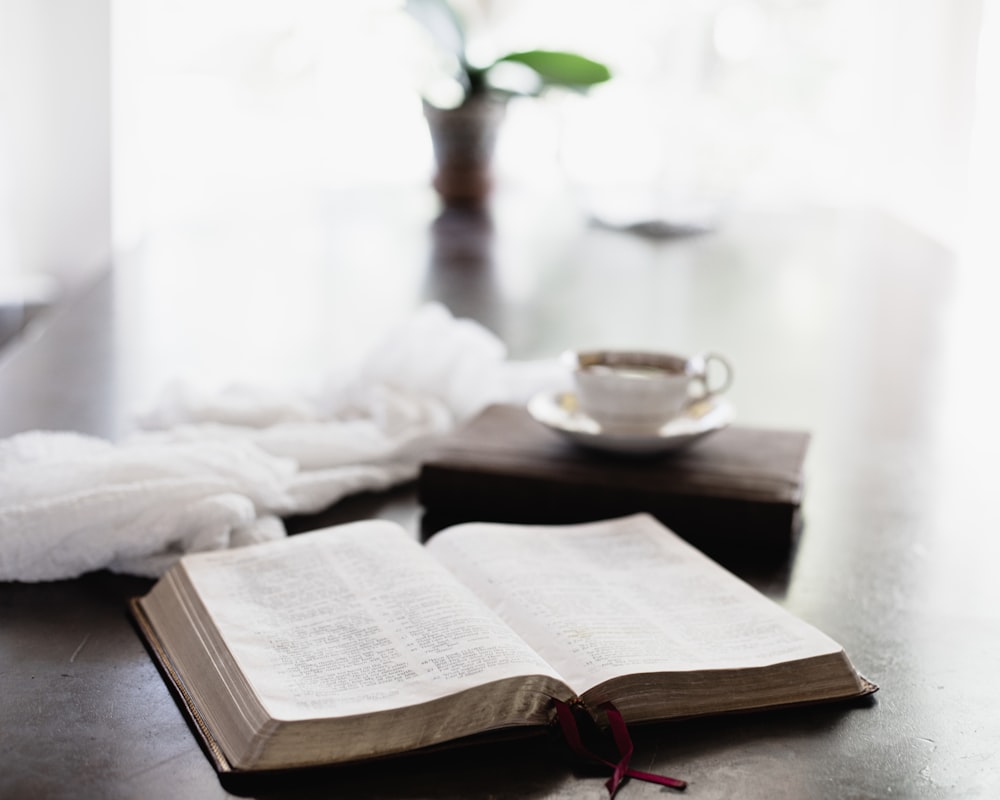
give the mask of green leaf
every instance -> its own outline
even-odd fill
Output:
[[[517,63],[527,66],[537,73],[545,85],[555,85],[576,88],[583,88],[607,81],[611,76],[610,70],[603,64],[573,53],[541,50],[534,50],[508,54],[499,59],[495,63],[508,62]]]

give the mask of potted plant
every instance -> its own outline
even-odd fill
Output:
[[[483,65],[473,64],[468,55],[466,30],[462,20],[447,0],[407,0],[406,10],[425,27],[438,47],[449,57],[456,97],[450,105],[424,96],[424,110],[431,136],[436,164],[433,184],[446,206],[480,206],[492,189],[491,160],[500,124],[504,117],[507,101],[513,96],[537,96],[554,86],[582,92],[612,76],[606,65],[574,53],[548,50],[532,50],[506,53]]]

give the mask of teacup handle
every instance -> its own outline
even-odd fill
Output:
[[[693,400],[703,400],[726,391],[732,385],[733,372],[730,362],[724,357],[716,353],[709,352],[696,357],[690,362],[694,368],[694,377],[701,385],[702,393]],[[713,361],[723,367],[723,377],[719,385],[711,388],[708,383],[709,366]]]

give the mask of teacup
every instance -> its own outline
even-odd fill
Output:
[[[687,411],[692,404],[723,392],[731,385],[733,371],[727,359],[715,353],[704,353],[688,357],[666,353],[616,350],[567,352],[566,357],[573,369],[577,400],[580,410],[606,429],[655,429]],[[709,366],[714,363],[722,369],[716,385],[710,385]]]

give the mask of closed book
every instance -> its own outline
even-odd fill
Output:
[[[423,525],[426,536],[449,525],[472,520],[534,524],[574,523],[644,512],[653,515],[685,539],[719,560],[769,558],[789,552],[799,529],[805,462],[810,436],[806,431],[730,426],[688,446],[654,456],[629,456],[586,449],[565,439],[535,421],[523,407],[494,404],[438,445],[423,465],[418,482],[418,494],[425,513]]]

